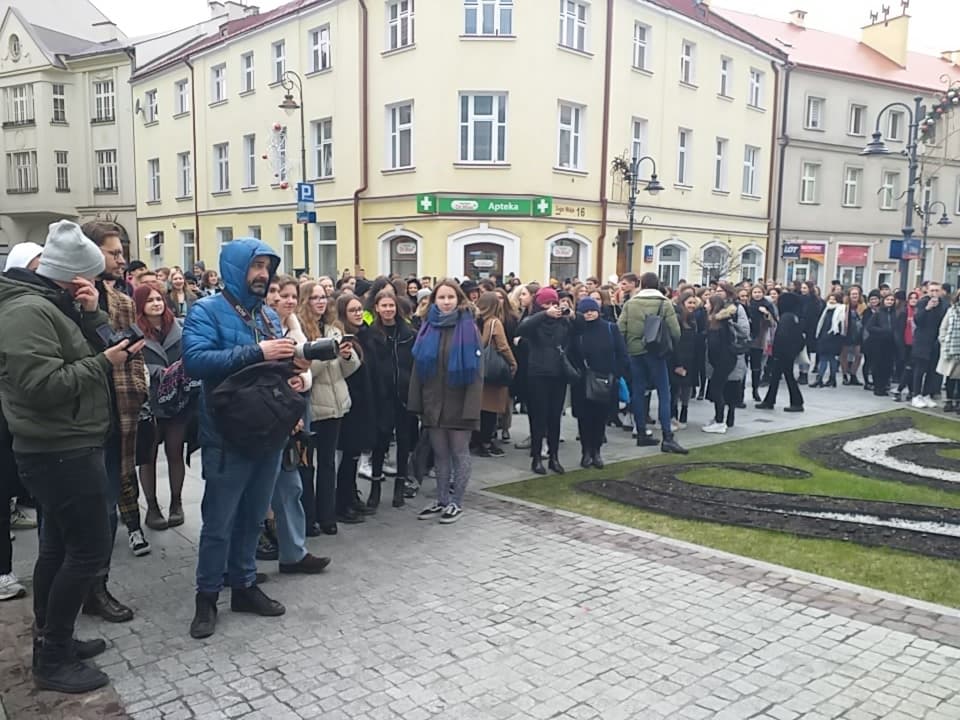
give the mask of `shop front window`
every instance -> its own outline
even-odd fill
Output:
[[[576,241],[568,239],[555,240],[551,245],[550,256],[549,276],[563,282],[573,278],[578,277],[580,264],[580,245]]]
[[[394,237],[390,242],[390,261],[389,274],[399,276],[404,278],[417,276],[418,270],[418,247],[415,239],[407,236]]]
[[[946,258],[946,265],[944,278],[944,282],[950,283],[955,288],[960,287],[960,248],[948,248]]]

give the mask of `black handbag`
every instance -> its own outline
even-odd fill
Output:
[[[506,360],[500,353],[492,341],[492,332],[491,339],[482,351],[482,358],[484,370],[483,378],[485,385],[498,386],[509,386],[513,378],[510,366]]]
[[[613,396],[613,389],[617,380],[615,376],[611,374],[605,374],[599,373],[591,369],[586,361],[585,356],[581,351],[586,369],[584,375],[584,396],[587,401],[600,404],[611,404]],[[607,327],[612,340],[612,332],[609,323]]]

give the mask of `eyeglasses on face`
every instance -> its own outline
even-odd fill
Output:
[[[106,251],[105,254],[109,255],[115,260],[121,260],[123,257],[123,251],[121,248],[120,250],[110,251]]]

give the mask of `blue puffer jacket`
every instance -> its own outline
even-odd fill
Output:
[[[246,366],[263,361],[263,354],[251,329],[221,293],[199,299],[189,311],[183,328],[183,359],[186,372],[189,376],[203,381],[200,415],[200,442],[202,446],[222,446],[222,441],[205,408],[205,395],[229,375]],[[281,259],[271,247],[255,238],[242,238],[229,243],[222,249],[220,257],[220,274],[226,288],[255,319],[262,334],[260,339],[282,336],[279,318],[271,308],[261,308],[263,299],[249,292],[246,280],[249,267],[255,257],[264,255],[270,259],[270,281],[274,278]],[[270,327],[265,329],[264,314]]]

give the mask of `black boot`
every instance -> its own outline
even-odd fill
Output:
[[[808,380],[809,376],[807,372],[799,372],[798,385],[802,385],[804,386],[808,384]]]
[[[582,453],[581,461],[580,466],[585,469],[591,467],[593,462],[593,458],[592,453],[584,449]]]
[[[559,461],[556,453],[550,453],[548,461],[548,466],[551,471],[558,474],[564,474],[565,470]]]
[[[682,405],[680,409],[678,420],[681,424],[687,424],[688,420],[688,406]]]
[[[282,616],[285,612],[285,606],[265,595],[258,585],[255,584],[248,588],[233,588],[231,592],[231,611],[239,613],[250,613],[268,617]]]
[[[212,636],[216,630],[218,593],[197,592],[195,600],[195,615],[190,627],[190,636],[195,639],[202,639]]]
[[[751,374],[752,388],[752,397],[755,402],[761,402],[762,398],[760,396],[759,392],[761,372],[760,370],[753,370]]]
[[[33,667],[34,684],[39,689],[75,694],[90,692],[109,684],[109,678],[105,673],[80,661],[75,652],[72,639],[65,642],[54,642],[42,639],[36,654],[36,661]]]
[[[405,506],[404,496],[404,492],[406,481],[406,479],[398,476],[394,480],[392,506],[395,508],[399,508]]]
[[[134,615],[133,610],[122,604],[112,596],[106,586],[107,579],[105,575],[96,579],[88,594],[83,606],[83,614],[87,615],[98,616],[104,620],[115,623],[127,622],[133,619]]]
[[[381,476],[380,478],[371,480],[371,490],[366,504],[369,509],[377,509],[379,506],[381,498],[381,485],[385,478]]]
[[[539,475],[546,475],[546,470],[543,465],[542,460],[539,453],[532,457],[531,470],[535,473]]]
[[[81,661],[91,659],[103,653],[107,649],[106,641],[102,639],[82,640],[73,638],[72,643],[72,651],[77,659]],[[33,650],[32,657],[32,665],[35,669],[39,661],[39,653],[42,646],[42,635],[35,622],[32,627]]]
[[[599,449],[597,451],[593,453],[592,462],[593,467],[597,469],[604,469],[604,464]]]
[[[665,435],[661,444],[661,451],[667,453],[685,455],[689,454],[689,451],[678,444],[671,433],[670,435]]]

